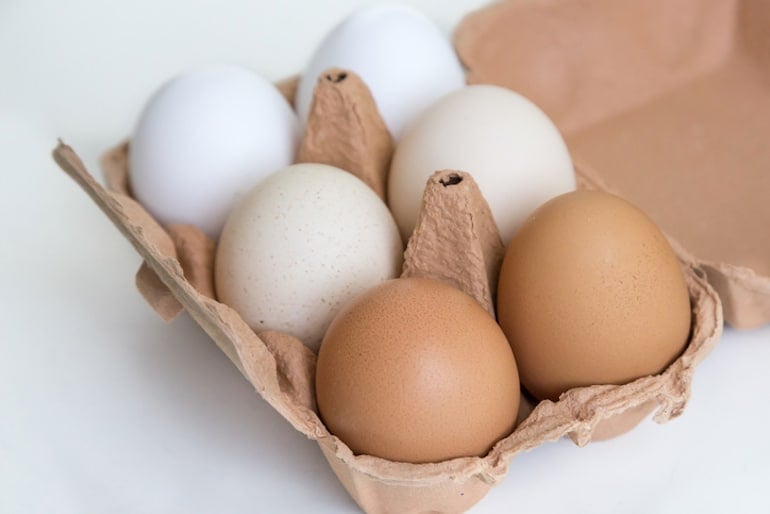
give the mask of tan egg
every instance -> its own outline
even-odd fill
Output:
[[[441,282],[422,278],[403,278],[386,282],[368,291],[345,306],[331,324],[320,348],[316,372],[316,393],[321,416],[329,430],[347,444],[355,453],[372,455],[395,461],[418,463],[440,461],[457,457],[485,455],[493,444],[513,431],[519,406],[520,392],[516,363],[506,338],[494,320],[473,298]]]
[[[523,386],[539,399],[557,399],[561,393],[573,387],[597,384],[622,384],[640,377],[661,372],[683,351],[689,336],[691,312],[688,292],[680,264],[663,234],[643,212],[620,198],[603,192],[578,191],[559,196],[544,204],[527,219],[507,248],[498,283],[498,319],[516,355]]]

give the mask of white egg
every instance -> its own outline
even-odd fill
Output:
[[[299,122],[288,103],[271,83],[247,69],[227,66],[219,66],[192,71],[170,80],[152,97],[140,116],[129,147],[130,178],[133,195],[162,223],[183,223],[197,226],[216,239],[237,197],[269,174],[288,165],[293,161],[298,144],[300,132]]]
[[[568,149],[559,131],[545,113],[528,99],[510,90],[490,85],[474,85],[447,95],[427,110],[408,127],[397,146],[391,165],[388,184],[388,202],[404,238],[408,239],[414,229],[427,179],[437,170],[452,169],[468,172],[473,176],[489,206],[504,243],[509,241],[520,224],[541,204],[553,197],[575,189],[574,171]]]
[[[386,4],[363,9],[354,13],[329,33],[315,52],[300,80],[295,101],[301,120],[307,120],[314,89],[320,74],[332,66],[351,70],[360,76],[370,89],[379,111],[392,136],[397,140],[408,122],[440,97],[464,85],[464,71],[447,37],[426,17],[414,9],[403,6]]]
[[[307,163],[289,166],[261,182],[245,195],[228,219],[220,237],[215,264],[215,283],[219,300],[235,309],[255,331],[278,330],[292,334],[313,349],[317,349],[329,323],[343,304],[370,287],[400,275],[403,247],[396,224],[385,204],[365,183],[347,172],[327,165]]]

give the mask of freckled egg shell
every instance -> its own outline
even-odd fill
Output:
[[[398,139],[407,123],[443,95],[465,86],[465,74],[448,38],[425,15],[410,7],[397,4],[386,4],[366,7],[356,11],[331,31],[317,48],[299,82],[296,99],[297,110],[301,120],[306,121],[319,75],[330,67],[349,69],[359,75],[369,88],[385,123],[394,139]]]
[[[195,225],[211,237],[216,238],[238,197],[267,175],[292,163],[299,141],[299,121],[290,106],[273,84],[249,70],[234,66],[212,66],[189,71],[170,80],[148,101],[136,125],[129,148],[132,193],[161,223],[179,223]]]
[[[248,192],[228,218],[218,245],[215,263],[215,284],[219,300],[235,309],[255,331],[276,330],[293,335],[316,350],[328,325],[340,307],[348,300],[378,283],[399,276],[404,249],[395,222],[382,200],[363,182],[346,171],[327,165],[307,163],[292,165],[270,176]]]
[[[436,462],[456,457],[484,455],[495,442],[512,432],[517,417],[520,393],[516,363],[507,340],[494,320],[473,298],[441,282],[422,278],[403,278],[386,282],[368,291],[345,306],[331,324],[320,349],[316,371],[316,393],[321,416],[329,430],[341,439],[355,452],[403,462]]]
[[[499,278],[497,301],[498,319],[516,355],[523,386],[539,399],[557,399],[561,393],[573,387],[600,384],[620,384],[663,371],[683,350],[689,337],[691,314],[689,295],[679,261],[662,233],[643,212],[624,200],[603,192],[577,191],[554,198],[536,210],[525,222],[507,247]]]

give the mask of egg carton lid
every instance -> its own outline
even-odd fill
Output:
[[[583,184],[621,195],[644,210],[668,234],[677,240],[694,258],[722,298],[725,320],[736,328],[751,328],[770,322],[770,201],[770,148],[765,139],[770,130],[770,90],[767,71],[770,67],[770,39],[765,36],[770,20],[770,3],[745,0],[654,0],[632,3],[604,0],[509,1],[497,2],[466,16],[455,30],[455,46],[462,61],[468,67],[468,82],[503,85],[530,98],[548,114],[564,134]]]

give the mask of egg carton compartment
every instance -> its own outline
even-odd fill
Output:
[[[749,328],[770,322],[770,204],[765,200],[770,187],[770,151],[764,139],[770,130],[770,83],[767,72],[770,61],[770,4],[762,0],[653,0],[648,2],[511,0],[495,3],[465,17],[455,32],[455,47],[467,68],[469,83],[490,83],[508,87],[530,98],[549,115],[564,134],[583,181],[624,197],[644,210],[664,231],[681,243],[705,272],[722,299],[726,321],[737,328]]]
[[[595,437],[610,437],[631,428],[654,409],[656,422],[664,422],[681,414],[689,397],[691,380],[695,367],[715,345],[721,332],[721,311],[718,299],[697,268],[685,263],[686,278],[693,308],[692,332],[685,352],[661,374],[642,378],[625,385],[599,385],[569,390],[556,402],[546,400],[539,403],[509,436],[499,441],[485,457],[462,458],[433,464],[405,464],[364,455],[354,455],[344,443],[326,430],[315,409],[313,382],[315,355],[294,337],[273,332],[256,333],[229,307],[213,299],[210,258],[212,254],[210,241],[199,230],[189,227],[175,227],[166,232],[136,201],[123,194],[107,191],[93,179],[75,153],[67,146],[61,145],[54,151],[58,164],[79,183],[132,243],[145,260],[144,268],[159,279],[152,287],[145,282],[140,288],[164,317],[170,318],[168,306],[175,301],[197,321],[265,399],[299,431],[318,442],[333,470],[356,501],[366,512],[462,512],[482,498],[491,486],[501,481],[515,455],[567,435],[582,446]],[[168,290],[173,294],[173,300],[160,301]]]
[[[145,260],[137,275],[137,287],[162,318],[169,320],[184,309],[196,320],[260,394],[274,408],[296,429],[317,442],[335,474],[364,512],[377,513],[464,512],[504,478],[515,455],[567,436],[580,445],[626,432],[654,411],[654,420],[663,423],[681,414],[688,400],[694,369],[716,344],[722,329],[721,303],[697,264],[672,241],[682,264],[691,300],[692,322],[690,337],[685,351],[659,375],[643,377],[624,385],[599,385],[570,389],[555,402],[547,400],[531,405],[523,398],[519,423],[511,434],[497,442],[485,456],[460,458],[429,464],[408,464],[355,453],[326,429],[318,414],[314,392],[315,354],[296,338],[277,332],[254,332],[234,310],[215,299],[213,279],[214,243],[197,228],[175,225],[164,228],[131,196],[126,142],[105,154],[103,161],[109,191],[94,180],[72,149],[62,143],[54,150],[55,162],[85,190]],[[443,223],[420,223],[406,251],[405,276],[427,276],[451,283],[472,296],[491,311],[493,294],[490,288],[503,250],[498,235],[489,233],[489,211],[470,174],[449,170],[436,173],[427,187],[421,220],[452,212],[460,212]],[[354,105],[357,112],[375,112],[376,108],[365,87],[361,88],[354,74],[347,75],[351,80],[329,81],[326,98],[337,98],[324,113],[334,119],[325,137],[321,125],[302,147],[307,152],[310,140],[332,141],[337,130],[345,130],[346,120],[367,118],[345,116]],[[348,158],[359,170],[369,166],[376,170],[387,154],[389,136],[377,119],[358,128],[379,136],[365,138],[365,147],[325,144],[331,165]],[[435,245],[419,245],[421,239],[434,237],[441,227],[454,227],[441,238],[452,238],[454,266],[437,266],[431,252]],[[386,148],[378,158],[370,148]],[[292,82],[287,82],[285,90],[291,94]]]

